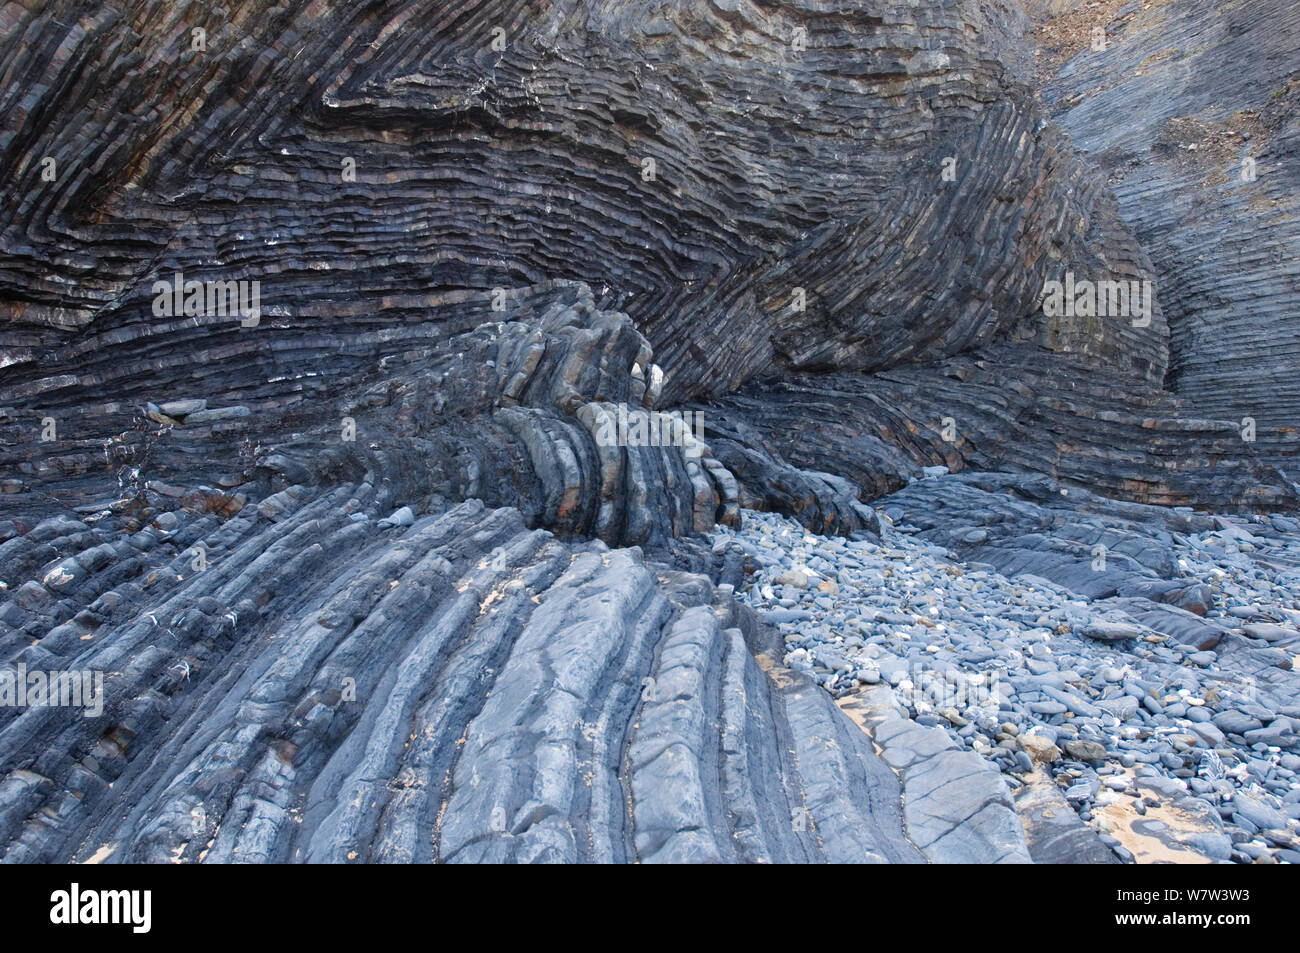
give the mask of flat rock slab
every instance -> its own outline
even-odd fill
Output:
[[[1181,795],[1139,777],[1135,783],[1146,803],[1145,813],[1139,814],[1134,808],[1130,799],[1122,797],[1095,809],[1096,827],[1099,832],[1115,838],[1131,853],[1137,863],[1170,863],[1205,864],[1229,860],[1232,848],[1231,840],[1224,832],[1222,822],[1212,808],[1202,800]]]

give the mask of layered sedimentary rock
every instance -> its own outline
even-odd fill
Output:
[[[239,4],[226,19],[198,4],[138,3],[123,11],[67,1],[34,11],[12,2],[3,8],[7,94],[0,164],[17,187],[6,195],[0,289],[10,362],[48,363],[49,351],[89,324],[124,338],[168,333],[149,313],[152,283],[180,271],[193,280],[262,280],[264,332],[335,334],[351,323],[411,321],[452,289],[512,288],[558,278],[580,278],[596,289],[600,305],[629,312],[659,354],[669,398],[723,390],[774,364],[795,368],[872,368],[948,354],[1011,331],[1160,380],[1165,366],[1164,320],[1136,329],[1126,321],[1059,322],[1030,314],[1044,279],[1062,265],[1138,276],[1143,254],[1117,223],[1106,192],[1039,119],[1022,79],[1011,4],[809,5],[470,2],[455,5]]]
[[[139,363],[140,341],[90,333],[62,355],[81,364],[81,374],[6,387],[7,401],[40,400],[39,411],[9,406],[1,423],[10,478],[0,506],[26,522],[62,504],[87,512],[126,511],[143,520],[177,505],[236,511],[244,499],[298,483],[322,484],[367,473],[388,498],[405,504],[474,498],[519,508],[531,525],[628,544],[657,544],[736,518],[733,480],[700,443],[693,423],[653,411],[661,376],[647,343],[624,314],[596,311],[587,287],[561,283],[499,298],[506,321],[494,321],[488,297],[455,295],[418,324],[357,326],[327,334],[306,330],[277,336],[269,353],[258,329],[234,325],[227,339],[215,341],[182,319],[169,346],[196,356],[195,363],[155,370]],[[88,385],[114,393],[114,402],[85,402]],[[625,434],[637,423],[644,433],[629,444]]]
[[[956,357],[937,365],[902,367],[870,375],[836,374],[758,382],[711,404],[706,417],[710,442],[729,463],[737,456],[735,441],[806,471],[828,471],[855,482],[869,499],[898,488],[927,466],[983,470],[1017,470],[1043,473],[1070,485],[1098,490],[1118,499],[1175,506],[1189,505],[1223,510],[1294,509],[1298,500],[1294,486],[1280,472],[1259,458],[1237,424],[1202,417],[1191,403],[1107,369],[1034,348],[1002,346]],[[770,482],[768,472],[751,468]],[[751,495],[742,484],[741,499]]]
[[[1106,187],[1040,116],[1030,94],[1023,21],[1012,4],[826,11],[790,5],[665,8],[632,2],[602,13],[585,4],[464,3],[441,15],[428,7],[281,6],[262,18],[246,3],[228,21],[187,5],[84,13],[73,3],[41,13],[5,6],[7,74],[26,78],[5,114],[4,162],[20,185],[7,198],[0,285],[10,420],[34,428],[75,400],[125,415],[146,382],[162,396],[206,396],[203,363],[229,381],[229,406],[243,406],[240,387],[261,385],[264,404],[321,393],[411,337],[462,333],[501,316],[480,304],[566,277],[587,281],[596,311],[623,309],[654,348],[666,405],[788,370],[873,370],[938,359],[998,339],[1029,342],[1121,374],[1135,392],[1160,386],[1167,367],[1167,331],[1158,305],[1145,324],[1117,315],[1047,316],[1039,305],[1043,284],[1069,273],[1135,281],[1150,274],[1143,251],[1120,225]],[[260,282],[259,323],[250,328],[228,313],[157,315],[155,282]],[[842,486],[775,491],[826,510],[849,513]],[[108,439],[104,428],[63,427],[62,443]],[[272,437],[257,424],[247,432],[248,456]],[[515,502],[473,486],[489,503]]]
[[[1147,316],[1043,309],[1042,287],[1068,273],[1141,283],[1153,272],[1105,185],[1035,104],[1025,22],[1012,2],[868,3],[467,2],[99,5],[67,1],[0,6],[0,168],[11,183],[0,216],[0,657],[13,668],[103,676],[102,709],[0,705],[0,853],[10,861],[1024,861],[1031,856],[1001,775],[982,758],[879,697],[840,711],[818,681],[785,667],[781,635],[734,598],[758,567],[748,549],[709,530],[741,527],[743,507],[788,514],[809,529],[872,546],[886,531],[869,502],[897,490],[884,505],[971,560],[1033,560],[1070,583],[1084,538],[1043,546],[1024,529],[1049,518],[1017,507],[1007,541],[957,523],[983,478],[963,474],[938,494],[906,485],[928,466],[1032,471],[1136,503],[1261,510],[1295,507],[1295,489],[1242,440],[1234,412],[1216,417],[1161,389],[1169,367],[1168,329],[1159,303]],[[1196,641],[1195,599],[1163,564],[1136,557],[1110,593],[1146,624]],[[998,476],[1031,495],[1043,477]],[[1282,671],[1258,645],[1250,661]]]
[[[1227,5],[1204,0],[1172,3],[1039,4],[1044,23],[1036,34],[1060,68],[1045,78],[1042,94],[1050,113],[1107,176],[1122,215],[1154,263],[1157,295],[1171,332],[1169,385],[1210,414],[1238,421],[1247,416],[1256,420],[1260,450],[1293,471],[1300,411],[1300,332],[1294,319],[1300,294],[1300,188],[1300,128],[1296,107],[1300,8],[1287,0],[1269,0]],[[1092,49],[1093,30],[1104,30],[1105,49]]]

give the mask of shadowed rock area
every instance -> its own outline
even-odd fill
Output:
[[[1213,861],[1295,860],[1297,771],[1300,526],[1286,383],[1242,436],[1262,381],[1211,381],[1213,368],[1261,357],[1285,365],[1288,262],[1265,265],[1272,292],[1201,295],[1184,278],[1227,265],[1191,265],[1172,234],[1237,214],[1205,195],[1182,206],[1116,186],[1114,154],[1065,92],[1074,59],[1039,93],[1034,43],[1067,6],[994,2],[410,2],[54,3],[0,5],[0,277],[0,857],[10,862],[1088,862],[1146,859],[1126,799],[1199,818],[1175,848]],[[1044,306],[1045,287],[1065,276],[1158,286],[1148,314]],[[985,685],[1006,662],[998,690],[952,705],[909,695],[925,666]],[[1124,14],[1157,45],[1201,22],[1198,3],[1186,15]],[[942,580],[968,577],[988,597],[949,613]],[[1293,116],[1284,95],[1269,114],[1281,170]],[[1297,33],[1285,19],[1273,46],[1294,52]],[[1157,193],[1187,185],[1156,164]],[[1069,599],[1069,616],[1047,618],[1051,597]],[[1246,321],[1217,358],[1221,327]],[[1125,129],[1155,137],[1145,112]]]

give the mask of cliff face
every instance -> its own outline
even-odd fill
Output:
[[[13,2],[4,7],[7,75],[16,79],[5,113],[3,166],[15,182],[0,239],[9,252],[0,278],[11,358],[49,365],[41,350],[66,340],[47,328],[109,336],[103,346],[148,337],[156,354],[170,332],[149,315],[152,282],[183,272],[188,279],[261,279],[266,324],[257,335],[241,335],[229,321],[211,324],[209,340],[262,352],[277,333],[423,318],[439,291],[514,288],[563,277],[588,282],[602,307],[627,311],[650,340],[667,375],[667,397],[718,393],[772,368],[869,369],[940,357],[1012,332],[1160,381],[1165,368],[1165,328],[1158,313],[1146,329],[1122,321],[1060,322],[1033,316],[1042,281],[1058,270],[1136,277],[1145,263],[1097,185],[1042,125],[1022,81],[1011,6],[968,2],[862,11],[860,4],[678,4],[610,3],[241,4],[224,20],[197,4],[131,3],[120,8],[70,2],[29,10]],[[192,29],[205,29],[205,51],[193,50]],[[54,159],[55,181],[42,181],[44,158]],[[135,375],[123,365],[113,387]]]
[[[859,549],[889,531],[869,502],[906,486],[928,468],[1022,471],[981,484],[915,485],[890,499],[900,514],[942,502],[944,519],[913,518],[938,540],[966,540],[968,501],[1009,534],[996,559],[1030,559],[1073,487],[1132,502],[1256,512],[1296,507],[1275,440],[1265,460],[1240,434],[1240,400],[1264,389],[1211,387],[1204,339],[1224,322],[1186,290],[1164,295],[1167,262],[1211,278],[1228,264],[1191,265],[1157,215],[1121,182],[1119,198],[1049,121],[1035,95],[1028,22],[1012,2],[412,2],[56,3],[0,5],[0,171],[8,182],[0,217],[0,657],[15,666],[105,674],[102,713],[0,706],[0,848],[10,860],[1027,860],[1030,854],[997,767],[960,741],[878,704],[854,726],[819,688],[840,678],[789,670],[780,633],[735,598],[768,565],[737,539],[745,508],[775,511]],[[1045,285],[1075,281],[1161,287],[1150,310],[1043,305]],[[1090,496],[1071,547],[1147,521],[1154,546],[1174,546],[1159,517]],[[1229,363],[1288,346],[1278,296],[1254,302],[1261,335],[1227,338]],[[1146,568],[1124,566],[1108,595],[1159,598]],[[1048,99],[1086,145],[1101,133],[1048,89]],[[998,494],[1052,498],[1043,507],[986,502]],[[1280,296],[1291,266],[1262,264]],[[1214,184],[1268,220],[1257,198]],[[1216,525],[1178,517],[1179,533]],[[1271,406],[1288,413],[1289,380]]]
[[[1300,147],[1300,122],[1297,118],[1300,72],[1295,53],[1300,27],[1300,9],[1285,0],[1230,4],[1191,0],[1177,3],[1111,4],[1097,15],[1078,3],[1060,4],[1039,33],[1047,41],[1068,26],[1105,29],[1108,40],[1105,51],[1067,43],[1057,59],[1075,51],[1045,83],[1042,94],[1049,112],[1107,176],[1123,217],[1153,261],[1161,306],[1172,333],[1168,385],[1214,416],[1256,419],[1258,450],[1293,472],[1300,393],[1300,330],[1295,320],[1300,293]]]

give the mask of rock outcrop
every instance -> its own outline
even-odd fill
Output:
[[[76,351],[84,356],[80,378],[43,379],[38,417],[11,409],[1,425],[13,478],[0,510],[37,515],[52,507],[51,495],[86,512],[135,509],[144,515],[183,504],[192,484],[216,484],[202,492],[233,514],[238,501],[296,484],[322,484],[367,473],[389,498],[406,503],[474,498],[519,508],[530,525],[627,544],[658,544],[736,518],[735,486],[698,438],[694,422],[653,411],[660,373],[646,341],[623,314],[597,311],[585,286],[560,284],[501,298],[510,321],[492,321],[489,301],[457,296],[419,324],[354,328],[329,335],[307,331],[276,338],[283,346],[263,355],[255,329],[237,328],[226,353],[196,328],[178,331],[172,347],[192,347],[198,358],[179,382],[172,367],[162,374],[141,373],[129,357],[139,342],[119,344],[90,334]],[[101,376],[120,401],[85,404],[84,380]],[[203,399],[168,400],[180,388]],[[630,445],[626,433],[639,425],[642,435]],[[28,389],[17,383],[9,393],[22,398]],[[42,440],[43,420],[54,439]]]
[[[808,531],[888,551],[895,522],[993,576],[1028,572],[1104,607],[1096,640],[1138,624],[1198,653],[1210,645],[1266,687],[1274,717],[1223,734],[1291,749],[1290,629],[1256,637],[1205,618],[1216,598],[1175,571],[1171,536],[1217,525],[1189,508],[1261,514],[1297,508],[1284,435],[1293,381],[1277,388],[1253,444],[1239,419],[1264,388],[1211,386],[1212,343],[1244,284],[1207,310],[1192,284],[1148,307],[1052,307],[1044,290],[1067,275],[1137,287],[1179,266],[1210,281],[1227,262],[1190,266],[1162,219],[1197,228],[1189,206],[1141,212],[1172,179],[1172,152],[1153,187],[1111,194],[1087,114],[1048,87],[1046,101],[1093,157],[1081,157],[1037,99],[1028,21],[1013,0],[896,3],[465,0],[90,4],[0,4],[0,253],[0,854],[6,861],[223,862],[1013,862],[1093,855],[1101,842],[1074,828],[1027,840],[1008,786],[1016,760],[925,722],[881,686],[844,701],[851,678],[792,661],[789,605],[756,613],[765,564],[744,541],[745,522],[793,518]],[[1269,283],[1223,360],[1285,359],[1286,264],[1260,264]],[[1260,152],[1269,209],[1228,182],[1210,184],[1264,219],[1293,199]],[[8,672],[47,673],[78,705],[17,693]],[[1247,850],[1207,821],[1217,859],[1274,853],[1286,831]],[[1262,121],[1280,158],[1288,149],[1285,97]],[[1116,551],[1110,573],[1085,575],[1079,563],[1100,540]]]
[[[14,188],[1,233],[0,304],[10,363],[48,365],[48,352],[89,326],[159,355],[169,328],[151,316],[152,284],[180,272],[192,280],[261,280],[263,350],[280,332],[337,335],[349,324],[415,320],[451,290],[515,288],[564,277],[588,282],[602,307],[627,311],[657,350],[670,399],[723,391],[770,367],[864,369],[945,356],[1010,332],[1161,380],[1166,364],[1165,326],[1158,313],[1145,329],[1120,320],[1057,321],[1031,316],[1043,281],[1063,265],[1135,277],[1147,266],[1104,189],[1037,114],[1024,78],[1013,3],[937,5],[711,4],[674,7],[644,0],[605,5],[504,0],[458,4],[242,3],[226,18],[197,4],[139,3],[129,14],[67,0],[35,11],[13,2],[4,7],[6,74],[24,78],[4,112],[3,167]],[[234,333],[225,320],[201,322],[219,335]]]
[[[1300,498],[1288,478],[1260,457],[1232,422],[1201,417],[1193,403],[1106,368],[1029,348],[1002,346],[955,357],[936,365],[906,366],[869,375],[791,376],[755,383],[714,402],[706,411],[707,434],[727,462],[737,455],[729,444],[739,438],[794,467],[833,473],[853,481],[873,498],[898,488],[927,468],[1037,471],[1072,486],[1100,491],[1114,498],[1170,506],[1195,506],[1225,511],[1294,510]]]
[[[1300,29],[1300,9],[1286,0],[1265,0],[1228,6],[1203,0],[1172,3],[1051,4],[1039,35],[1044,43],[1061,45],[1059,70],[1046,78],[1041,95],[1050,113],[1107,177],[1122,216],[1152,260],[1159,302],[1170,329],[1169,386],[1211,415],[1237,421],[1250,416],[1256,423],[1259,451],[1294,474],[1300,394],[1300,332],[1294,320],[1300,293],[1300,188],[1300,123],[1297,119],[1300,73],[1296,52]],[[1093,49],[1090,40],[1095,30],[1104,30],[1106,49]]]
[[[903,830],[898,782],[827,695],[800,675],[764,675],[756,621],[706,578],[650,565],[636,549],[611,550],[602,543],[568,544],[525,526],[518,512],[469,502],[407,523],[374,517],[381,491],[365,482],[321,490],[293,486],[225,520],[215,514],[176,514],[127,537],[106,525],[56,518],[5,544],[1,558],[15,596],[3,609],[6,653],[30,669],[104,672],[100,717],[50,706],[0,710],[0,835],[7,861],[212,861],[921,861]],[[42,574],[40,568],[46,552],[65,553],[57,571]]]

